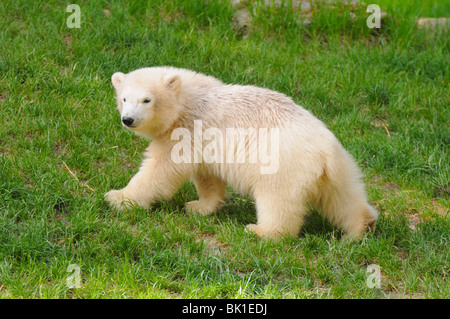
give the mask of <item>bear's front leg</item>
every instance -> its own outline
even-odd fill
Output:
[[[196,188],[197,192],[199,196],[199,200],[191,201],[185,204],[185,207],[195,213],[195,212],[204,215],[208,215],[217,210],[224,201],[226,196],[226,184],[220,179],[216,177],[210,176],[205,176],[197,174],[192,176],[192,180]]]
[[[151,202],[161,199],[170,199],[176,191],[187,178],[180,168],[175,169],[170,161],[160,161],[153,159],[145,159],[139,171],[130,181],[126,187],[120,190],[111,190],[105,194],[105,199],[113,208],[122,209],[135,205],[142,207],[148,207]]]
[[[105,199],[111,206],[116,208],[119,209],[123,208],[122,205],[123,201],[124,203],[124,198],[122,190],[110,190],[110,191],[106,193],[104,197]]]

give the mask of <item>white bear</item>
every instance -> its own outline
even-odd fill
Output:
[[[136,70],[127,74],[119,72],[112,75],[112,82],[116,91],[118,109],[124,126],[134,132],[151,140],[141,167],[125,188],[108,192],[104,197],[113,206],[122,210],[130,205],[149,206],[152,201],[170,198],[184,182],[190,179],[195,185],[200,199],[186,203],[186,209],[205,215],[216,211],[226,199],[226,185],[255,198],[257,214],[257,224],[247,225],[246,229],[264,237],[276,237],[282,235],[298,235],[309,205],[316,208],[335,225],[343,229],[350,238],[359,238],[368,230],[374,231],[378,213],[368,203],[360,171],[353,158],[342,146],[330,130],[319,120],[284,94],[260,87],[226,84],[215,78],[188,70],[170,67],[150,67]]]

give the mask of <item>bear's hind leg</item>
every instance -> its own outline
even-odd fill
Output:
[[[368,231],[374,232],[378,213],[372,206],[368,204],[364,193],[362,184],[353,185],[353,191],[350,186],[349,188],[326,187],[322,196],[320,208],[325,216],[333,223],[344,230],[346,234],[345,238],[354,239],[359,239]]]
[[[258,224],[251,224],[247,225],[246,230],[256,233],[259,237],[267,237],[274,238],[285,235],[297,236],[299,234],[307,209],[306,202],[301,198],[283,198],[277,194],[268,194],[264,196],[262,195],[255,196]]]
[[[226,197],[226,185],[223,181],[216,177],[210,176],[203,176],[197,175],[193,177],[193,182],[196,188],[197,192],[199,196],[199,200],[191,201],[186,203],[185,207],[193,212],[196,212],[202,215],[207,215],[212,213],[218,209],[222,204]]]
[[[351,219],[344,224],[344,228],[346,232],[345,238],[352,240],[359,239],[369,231],[373,233],[375,229],[377,218],[377,213],[375,209],[371,206],[366,203],[355,209],[355,216],[348,219]]]

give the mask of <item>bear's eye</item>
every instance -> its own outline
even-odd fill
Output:
[[[126,98],[123,98],[123,102],[126,102]]]
[[[145,103],[150,103],[150,99],[146,99],[142,102]]]

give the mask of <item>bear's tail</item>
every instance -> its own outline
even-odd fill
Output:
[[[319,207],[325,216],[330,219],[333,223],[342,228],[350,235],[356,237],[362,236],[364,232],[368,230],[374,231],[378,215],[377,211],[368,203],[364,185],[361,180],[362,174],[359,168],[351,155],[338,143],[329,155],[325,156],[324,171],[319,189],[320,194],[319,197]]]

